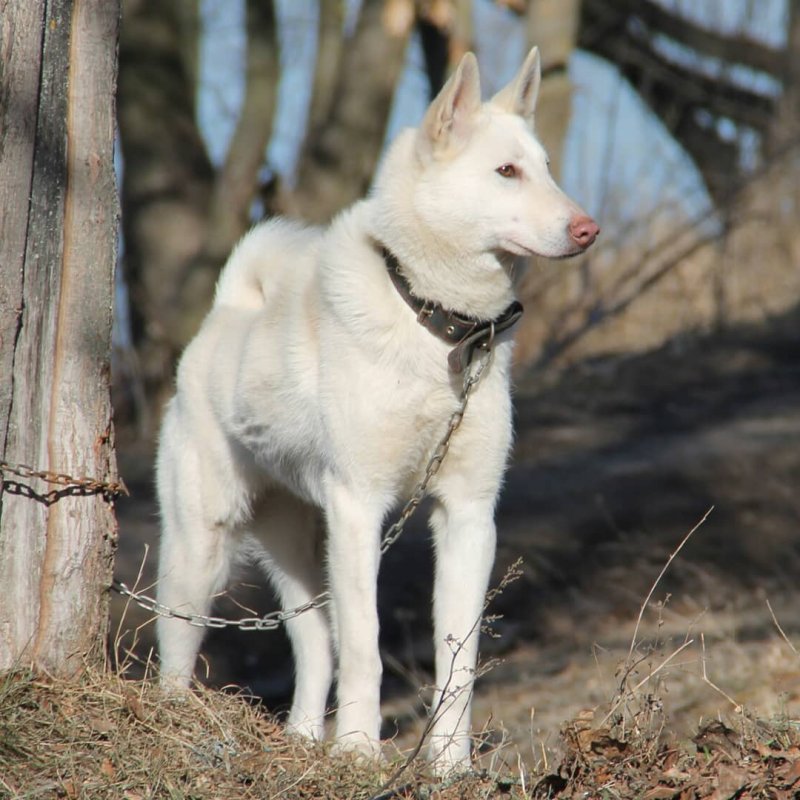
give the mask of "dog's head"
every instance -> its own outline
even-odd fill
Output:
[[[415,211],[440,235],[469,237],[472,249],[524,256],[539,255],[558,259],[582,253],[594,242],[600,227],[558,187],[549,172],[547,155],[534,133],[534,113],[541,80],[539,48],[532,49],[515,78],[487,103],[481,103],[479,71],[474,55],[467,53],[437,97],[433,100],[416,135],[414,150],[420,168],[414,198]]]

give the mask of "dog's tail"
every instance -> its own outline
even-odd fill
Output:
[[[273,219],[258,225],[245,235],[235,247],[222,271],[216,287],[214,305],[256,310],[264,307],[282,284],[281,276],[307,262],[311,249],[316,243],[319,231],[286,219]]]

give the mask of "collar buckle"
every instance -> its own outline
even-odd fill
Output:
[[[421,305],[417,314],[417,320],[420,324],[425,325],[427,320],[433,315],[436,306],[428,301],[424,301],[422,305]]]

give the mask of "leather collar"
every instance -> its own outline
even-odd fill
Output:
[[[521,318],[523,311],[523,305],[515,300],[496,318],[489,320],[483,320],[446,309],[436,302],[425,300],[414,295],[406,278],[402,274],[400,264],[395,255],[385,247],[379,244],[378,248],[383,258],[389,275],[398,293],[416,314],[417,321],[432,334],[452,347],[448,357],[448,366],[453,373],[460,374],[469,364],[476,348],[491,349],[495,336],[512,327]]]

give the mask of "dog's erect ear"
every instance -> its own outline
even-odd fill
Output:
[[[541,82],[541,68],[539,51],[538,47],[533,47],[516,76],[509,84],[492,98],[491,104],[511,113],[516,114],[524,118],[529,125],[533,125],[534,112]]]
[[[417,152],[424,162],[453,146],[457,147],[466,142],[471,132],[474,116],[481,106],[480,82],[477,60],[471,52],[466,52],[455,71],[429,107],[421,124],[417,138]]]

